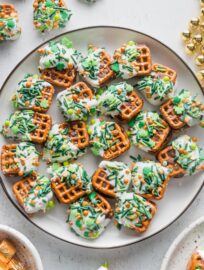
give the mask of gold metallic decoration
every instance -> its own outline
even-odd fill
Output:
[[[202,69],[203,70],[199,70],[198,74],[197,72],[197,77],[200,82],[203,82],[204,80],[204,70]]]
[[[184,33],[183,31],[181,35],[183,40],[184,41],[189,41],[191,37],[191,32],[189,31],[184,31]]]
[[[195,63],[197,66],[201,66],[204,65],[204,55],[198,55],[195,59]]]
[[[199,28],[203,33],[204,31],[204,22],[200,22]]]
[[[204,55],[204,45],[201,46],[199,52],[200,50],[200,53]]]
[[[201,8],[200,15],[201,18],[204,18],[204,8]]]
[[[204,7],[204,0],[200,0],[200,3],[201,7]]]
[[[200,45],[201,44],[203,40],[202,35],[198,34],[194,35],[192,38],[192,42],[196,45]]]
[[[190,29],[197,29],[199,27],[200,19],[196,17],[195,17],[191,19],[189,25]]]
[[[191,43],[190,43],[186,45],[185,49],[187,54],[189,54],[189,55],[194,53],[196,48],[195,44]]]

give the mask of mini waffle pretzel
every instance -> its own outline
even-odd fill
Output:
[[[1,155],[1,169],[3,173],[4,174],[8,176],[13,175],[17,175],[21,176],[23,175],[27,175],[33,172],[39,165],[39,154],[36,150],[34,145],[30,143],[22,142],[18,144],[13,144],[3,145]]]
[[[91,180],[87,173],[83,167],[77,164],[71,164],[67,166],[61,166],[56,169],[51,169],[50,171],[51,175],[52,189],[54,192],[59,201],[64,204],[68,204],[72,203],[76,201],[80,198],[90,193],[92,189],[91,184]]]
[[[137,162],[132,164],[131,177],[134,192],[139,195],[147,199],[153,199],[158,200],[162,199],[166,190],[168,183],[170,179],[170,174],[171,170],[161,165],[160,163],[148,160],[149,161],[143,161]]]
[[[3,126],[2,129],[2,134],[7,138],[15,139],[17,140],[21,139],[23,141],[29,141],[41,144],[45,142],[48,136],[49,130],[50,130],[52,121],[50,116],[45,114],[43,114],[29,110],[25,110],[23,111],[17,111],[14,113],[10,115],[9,119],[5,121]]]
[[[92,151],[95,155],[100,156],[107,160],[111,160],[119,156],[129,149],[130,147],[130,143],[126,135],[118,124],[114,122],[106,122],[102,120],[98,119],[96,119],[93,124],[89,128],[88,132],[90,133],[90,143],[92,147],[91,148]]]
[[[45,81],[40,79],[37,75],[27,74],[24,78],[24,79],[19,82],[17,91],[16,92],[12,98],[12,102],[15,108],[20,109],[29,109],[38,112],[47,112],[49,108],[51,105],[54,93],[54,88],[52,85]]]
[[[7,264],[8,264],[10,260],[14,257],[16,253],[16,249],[12,242],[8,241],[10,240],[5,239],[0,242],[0,262]],[[5,269],[4,267],[3,270]]]
[[[89,239],[95,239],[99,237],[105,229],[111,219],[113,215],[113,211],[109,203],[105,198],[98,194],[93,192],[87,196],[80,199],[76,202],[70,205],[68,211],[68,220],[67,218],[68,225],[76,234],[84,238]]]
[[[204,270],[204,262],[203,249],[198,249],[194,251],[189,261],[187,266],[187,270]]]
[[[151,76],[156,78],[165,79],[163,78],[168,78],[173,82],[171,83],[175,84],[177,76],[177,75],[176,71],[166,66],[161,64],[156,63],[152,65],[152,69]]]
[[[102,161],[99,165],[98,169],[95,172],[92,177],[92,184],[93,186],[98,192],[103,194],[107,196],[115,198],[116,196],[116,192],[123,192],[127,190],[130,184],[131,178],[131,174],[130,170],[127,165],[121,162],[111,161]]]
[[[96,99],[94,98],[92,90],[83,82],[79,82],[67,89],[59,93],[57,97],[58,105],[60,108],[65,118],[69,121],[83,120],[87,120],[88,116],[96,111]]]
[[[202,149],[196,144],[195,140],[187,135],[182,135],[171,142],[171,144],[159,152],[157,158],[162,165],[168,167],[173,170],[172,171],[170,175],[177,178],[186,175],[192,175],[200,171],[204,170],[204,157],[201,152]]]
[[[19,23],[17,11],[15,9],[13,5],[7,4],[0,4],[0,41],[3,40],[14,40],[18,38],[21,33],[21,29]]]
[[[119,194],[119,195],[117,199],[115,211],[115,219],[118,224],[133,230],[139,233],[141,233],[145,232],[148,228],[157,210],[157,208],[156,204],[150,201],[149,201],[142,197],[131,192],[127,193],[127,192]]]
[[[115,51],[113,57],[115,61],[114,62],[111,66],[113,70],[118,76],[123,78],[124,79],[128,79],[137,76],[141,76],[149,74],[151,70],[152,62],[151,56],[149,48],[145,45],[138,45],[134,42],[130,40],[127,44],[123,44],[123,46]]]
[[[54,29],[65,27],[71,16],[71,13],[66,6],[65,2],[62,0],[50,0],[48,4],[48,0],[35,0],[33,5],[34,9],[34,16],[33,21],[35,28],[41,32],[50,31]]]
[[[86,128],[85,122],[81,121],[75,121],[75,122],[56,124],[53,126],[49,134],[48,139],[45,146],[44,153],[44,159],[50,162],[62,162],[75,159],[84,154],[86,150],[86,148],[89,144],[89,137]]]
[[[185,126],[193,126],[197,124],[204,126],[204,120],[203,122],[204,114],[204,106],[201,102],[196,99],[196,96],[191,95],[190,91],[183,89],[179,92],[179,93],[171,98],[160,107],[160,110],[164,118],[169,124],[173,129],[179,129]]]
[[[158,151],[164,144],[164,143],[168,137],[170,132],[170,129],[167,123],[160,117],[158,113],[154,112],[141,112],[137,117],[129,122],[129,134],[132,144],[145,151],[146,152],[154,153]]]
[[[36,172],[33,172],[33,174],[24,178],[13,185],[13,191],[16,198],[19,203],[24,209],[26,213],[31,214],[41,211],[41,209],[44,213],[49,206],[50,209],[50,203],[53,196],[53,193],[52,193],[50,180],[46,177],[42,175],[38,176]]]
[[[112,62],[112,60],[108,53],[103,50],[105,49],[95,47],[91,45],[90,45],[88,50],[88,54],[86,57],[82,57],[78,65],[78,69],[80,74],[86,82],[90,84],[92,86],[98,88],[114,78],[115,74],[114,73],[111,69],[110,66]]]
[[[113,117],[117,116],[117,117],[121,119],[121,120],[128,121],[137,115],[141,110],[143,105],[143,101],[137,94],[134,90],[133,86],[124,82],[120,82],[111,85],[106,89],[98,99],[98,108],[102,114],[109,115]]]
[[[71,41],[65,37],[58,41],[54,42],[50,42],[44,47],[39,49],[38,52],[40,55],[39,71],[40,71],[42,79],[47,81],[54,85],[65,88],[69,87],[74,83],[76,75],[77,63],[81,55],[76,49],[74,49]]]

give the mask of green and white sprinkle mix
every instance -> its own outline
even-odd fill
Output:
[[[52,87],[50,86],[52,85],[45,81],[40,79],[38,75],[26,74],[23,80],[19,81],[18,88],[15,94],[12,98],[12,101],[14,108],[21,109],[28,109],[32,107],[33,106],[41,107],[44,109],[48,109],[48,103],[46,99],[42,99],[42,90],[46,87]]]
[[[100,77],[101,59],[101,53],[105,50],[101,48],[95,49],[91,47],[88,51],[88,55],[80,60],[78,65],[78,69],[80,73],[83,77],[91,86],[96,87],[100,87]]]
[[[107,179],[114,188],[114,191],[117,192],[123,192],[128,190],[130,184],[131,178],[131,174],[130,170],[126,164],[122,162],[112,161],[103,161],[99,164],[99,168],[103,168],[105,170],[107,177]]]
[[[30,138],[31,133],[35,131],[37,128],[37,124],[36,126],[33,122],[34,112],[31,110],[26,110],[22,111],[17,111],[11,114],[8,120],[5,121],[2,128],[1,133],[7,138],[17,139],[21,139],[23,141],[31,141],[31,136]]]
[[[197,144],[190,136],[186,135],[182,135],[170,143],[175,151],[175,156],[174,160],[185,170],[187,176],[188,175],[192,175],[197,172],[204,169],[204,155],[202,152],[202,150]]]
[[[114,62],[111,66],[113,71],[119,76],[117,77],[121,77],[124,79],[129,79],[136,76],[138,73],[138,66],[136,65],[138,57],[140,56],[140,52],[135,42],[133,41],[129,41],[128,43],[123,45],[123,47],[116,50],[113,57],[114,57],[115,61]]]
[[[19,37],[21,33],[21,29],[19,25],[18,19],[11,16],[4,18],[0,17],[0,41],[3,40],[15,40]],[[2,8],[0,4],[0,12],[2,12]]]
[[[103,114],[113,116],[111,117],[117,116],[119,115],[121,111],[121,107],[124,103],[129,102],[131,101],[129,97],[127,95],[134,90],[132,85],[128,84],[125,82],[120,82],[111,85],[106,89],[98,99],[98,107],[99,111]]]
[[[199,124],[204,127],[204,104],[201,104],[196,97],[198,96],[194,95],[192,96],[189,90],[183,89],[179,92],[179,94],[172,97],[172,99],[174,106],[174,110],[179,117],[184,122],[189,126],[193,126],[197,124]]]
[[[76,69],[77,67],[77,62],[78,62],[81,55],[77,50],[73,48],[73,44],[72,43],[68,38],[64,37],[59,41],[54,42],[54,41],[49,42],[44,48],[40,49],[39,53],[41,54],[39,65],[39,69],[42,70],[51,68],[55,68],[60,71],[67,69],[70,65],[75,67]]]
[[[16,145],[16,160],[17,166],[20,170],[20,174],[21,174],[24,176],[31,174],[33,171],[37,171],[36,170],[39,165],[39,154],[36,149],[34,145],[28,142],[22,142]]]
[[[50,208],[50,205],[54,202],[52,201],[53,195],[53,193],[51,189],[51,183],[49,179],[45,176],[41,175],[42,176],[38,176],[34,185],[30,190],[27,197],[24,200],[24,208],[26,212],[26,213],[31,214],[41,211],[45,212],[47,208]]]
[[[157,78],[152,78],[150,75],[149,77],[145,77],[138,81],[138,82],[136,85],[136,90],[141,91],[142,93],[149,102],[150,103],[154,105],[160,105],[165,101],[171,97],[174,93],[174,86],[172,82],[169,78],[170,77],[164,77],[163,79]]]
[[[76,186],[80,186],[82,190],[91,191],[92,190],[91,179],[84,168],[80,165],[73,163],[75,164],[70,164],[67,166],[56,166],[56,164],[52,164],[54,165],[48,169],[48,171],[51,175],[51,181],[55,180],[57,178],[61,180],[61,182],[65,182],[68,188],[71,187]]]
[[[50,31],[54,29],[61,28],[65,27],[70,18],[72,14],[70,10],[67,9],[67,7],[61,5],[62,1],[60,0],[48,0],[44,1],[38,1],[38,5],[36,9],[34,6],[34,18],[33,16],[34,24],[35,28],[41,32]]]
[[[162,191],[163,185],[171,171],[171,170],[161,165],[160,163],[152,161],[143,161],[139,162],[135,162],[133,167],[131,171],[132,179],[133,189],[136,194],[143,195],[151,195],[156,198],[160,196]]]
[[[71,139],[68,134],[68,128],[64,128],[64,129],[59,128],[59,124],[55,124],[52,128],[49,133],[48,139],[45,145],[45,147],[43,151],[43,159],[48,161],[51,162],[61,162],[68,161],[76,159],[80,156],[84,155],[86,151],[86,149],[79,149],[77,145],[73,144],[71,141]]]
[[[90,134],[91,149],[94,155],[103,157],[104,153],[104,151],[108,149],[118,142],[117,141],[113,141],[113,137],[112,132],[115,128],[115,122],[107,122],[103,120],[97,119],[92,119],[89,126],[88,130],[89,136]]]
[[[94,114],[96,112],[96,108],[97,102],[95,98],[90,99],[89,97],[85,98],[81,98],[79,97],[80,91],[80,87],[78,86],[74,87],[74,86],[70,88],[61,92],[57,95],[58,106],[59,106],[65,118],[69,121],[82,120],[86,121],[88,118],[90,114]]]
[[[109,264],[108,263],[104,263],[103,265],[98,268],[98,270],[108,270],[109,268]]]
[[[108,224],[110,221],[110,219],[106,217],[106,216],[102,210],[96,204],[100,203],[96,198],[96,194],[97,193],[93,192],[88,195],[88,201],[86,197],[81,198],[77,202],[70,205],[68,211],[68,217],[67,221],[70,228],[78,235],[84,238],[89,239],[95,239],[99,237],[105,229]]]
[[[155,132],[160,129],[166,127],[162,124],[162,120],[160,116],[157,112],[141,112],[136,118],[132,120],[128,123],[129,127],[129,134],[132,144],[147,152],[152,150],[155,146],[155,141],[151,139],[153,138]]]
[[[140,228],[144,227],[143,226],[143,222],[147,220],[151,220],[152,218],[151,210],[151,206],[147,203],[148,201],[140,196],[135,194],[131,192],[128,193],[124,192],[126,193],[121,193],[119,197],[117,198],[118,200],[116,205],[115,214],[115,218],[118,223],[119,224],[131,229]]]

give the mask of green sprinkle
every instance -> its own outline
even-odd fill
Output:
[[[48,202],[47,205],[47,209],[51,209],[55,207],[55,202],[52,200]]]
[[[181,98],[177,96],[176,95],[173,99],[173,103],[175,104],[179,104],[181,100]]]
[[[19,131],[18,127],[15,126],[14,125],[11,129],[14,134],[17,134]]]
[[[133,127],[135,123],[135,119],[133,119],[129,121],[128,124],[129,127]]]
[[[60,62],[56,64],[56,66],[57,70],[61,71],[61,70],[65,69],[65,64],[62,62]]]
[[[68,109],[67,112],[70,116],[71,115],[74,113],[74,110],[72,109]]]
[[[146,130],[140,130],[139,129],[138,134],[141,138],[145,138],[148,137],[148,131]]]
[[[130,41],[129,40],[128,45],[131,46],[135,45],[135,42],[134,41]]]
[[[6,128],[7,127],[10,125],[10,121],[8,120],[6,120],[4,124]]]
[[[141,128],[144,127],[145,124],[144,121],[140,121],[138,125],[140,129]]]
[[[115,63],[111,64],[111,68],[114,72],[118,73],[120,71],[119,64],[118,62],[113,62]]]
[[[7,22],[8,29],[9,28],[14,28],[15,26],[15,22],[11,19],[10,18]]]
[[[48,109],[48,101],[46,100],[42,100],[40,103],[40,105],[41,107],[46,109],[47,107]]]
[[[73,45],[72,41],[65,37],[64,36],[61,40],[62,45],[66,46],[68,48],[73,48]]]

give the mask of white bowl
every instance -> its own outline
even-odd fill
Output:
[[[0,241],[4,240],[2,239],[7,239],[11,241],[15,246],[17,250],[17,255],[25,264],[29,270],[43,270],[43,267],[42,262],[40,256],[38,252],[34,246],[27,237],[26,237],[21,233],[12,228],[5,225],[0,225]]]

